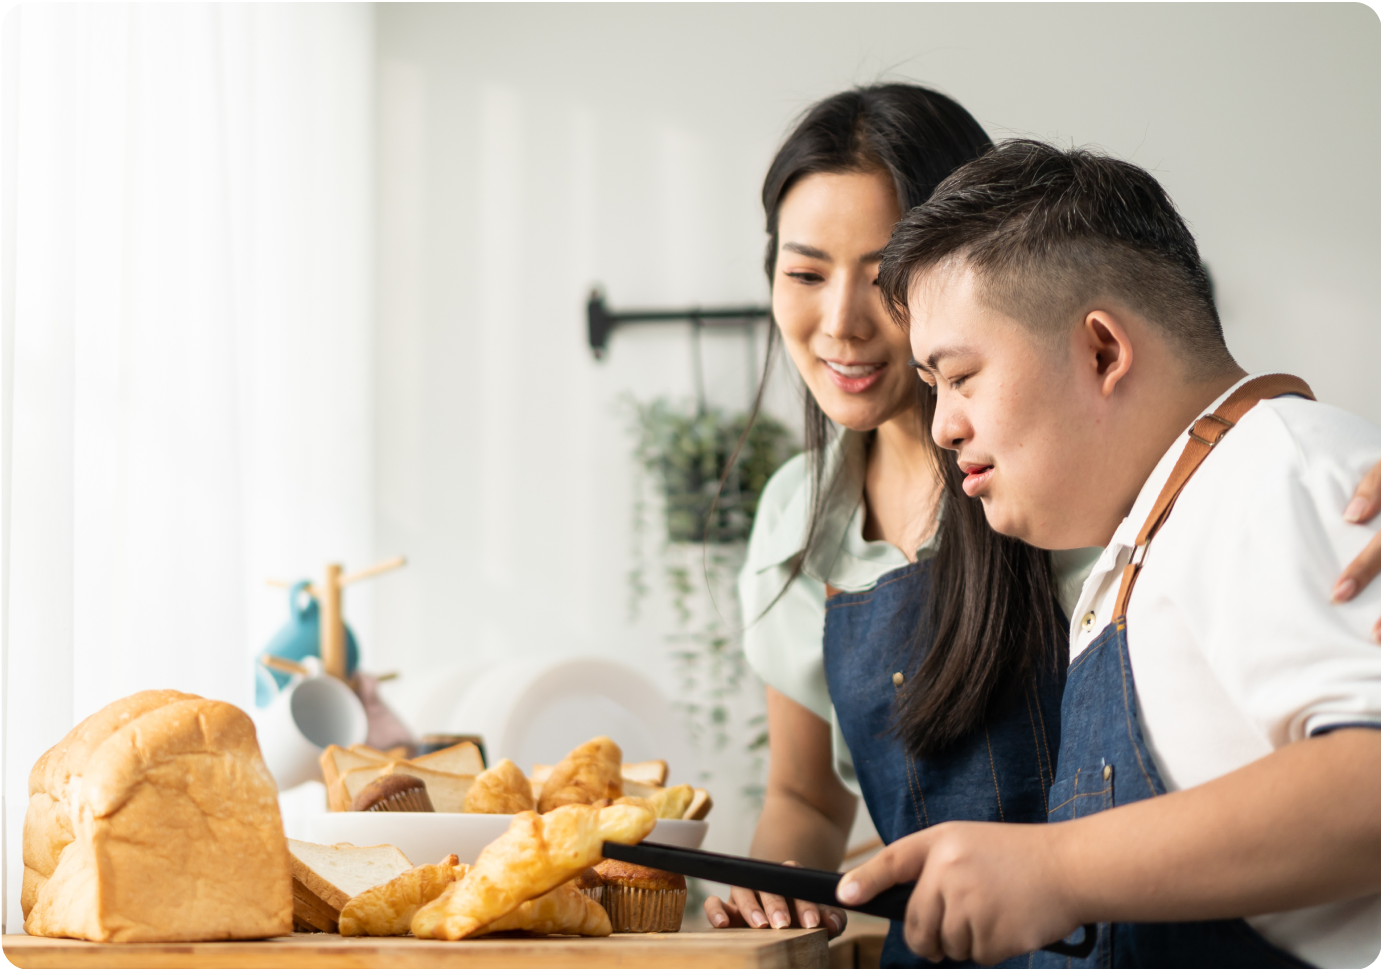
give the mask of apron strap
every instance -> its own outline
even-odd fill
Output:
[[[1233,426],[1261,400],[1292,394],[1315,400],[1314,394],[1302,379],[1286,374],[1269,374],[1249,380],[1241,386],[1213,413],[1200,416],[1188,430],[1188,441],[1137,538],[1131,559],[1124,569],[1113,616],[1125,617],[1129,597],[1143,564],[1149,543],[1168,517],[1178,496],[1200,465]]]

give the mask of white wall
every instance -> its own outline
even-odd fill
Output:
[[[606,652],[645,665],[670,687],[660,615],[630,626],[624,616],[632,471],[619,396],[690,393],[688,338],[681,328],[616,332],[607,361],[594,362],[584,344],[583,302],[591,283],[603,283],[614,307],[765,300],[758,187],[787,124],[814,99],[878,77],[921,80],[959,98],[995,137],[1023,134],[1103,147],[1154,170],[1192,222],[1215,277],[1231,346],[1249,369],[1289,369],[1309,379],[1321,396],[1381,422],[1378,233],[1381,216],[1381,22],[1362,5],[747,5],[382,5],[378,10],[379,245],[376,444],[379,548],[412,556],[409,576],[379,584],[373,665],[416,677],[439,661],[558,652]],[[708,363],[719,403],[741,405],[741,344],[726,337]],[[794,413],[794,397],[783,383],[775,406]]]

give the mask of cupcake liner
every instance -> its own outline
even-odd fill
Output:
[[[422,787],[401,791],[381,799],[366,809],[366,811],[411,812],[434,812],[434,808],[426,789]]]
[[[687,899],[687,889],[644,889],[608,884],[604,888],[602,904],[608,914],[614,933],[677,932],[680,928]]]
[[[605,888],[605,886],[601,884],[590,887],[581,887],[579,890],[594,901],[602,905]]]

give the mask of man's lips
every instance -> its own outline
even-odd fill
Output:
[[[971,497],[977,497],[990,481],[993,473],[993,466],[989,464],[978,464],[961,464],[961,468],[964,472],[963,488],[966,494]]]
[[[827,375],[836,386],[848,393],[860,393],[867,390],[879,382],[887,364],[883,363],[872,363],[848,362],[822,359]]]

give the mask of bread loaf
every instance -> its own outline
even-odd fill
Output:
[[[145,691],[115,702],[83,721],[37,762],[31,773],[23,842],[24,879],[21,900],[27,934],[123,942],[190,941],[258,938],[287,934],[292,930],[291,875],[274,782],[263,761],[250,717],[232,705],[172,691]]]

